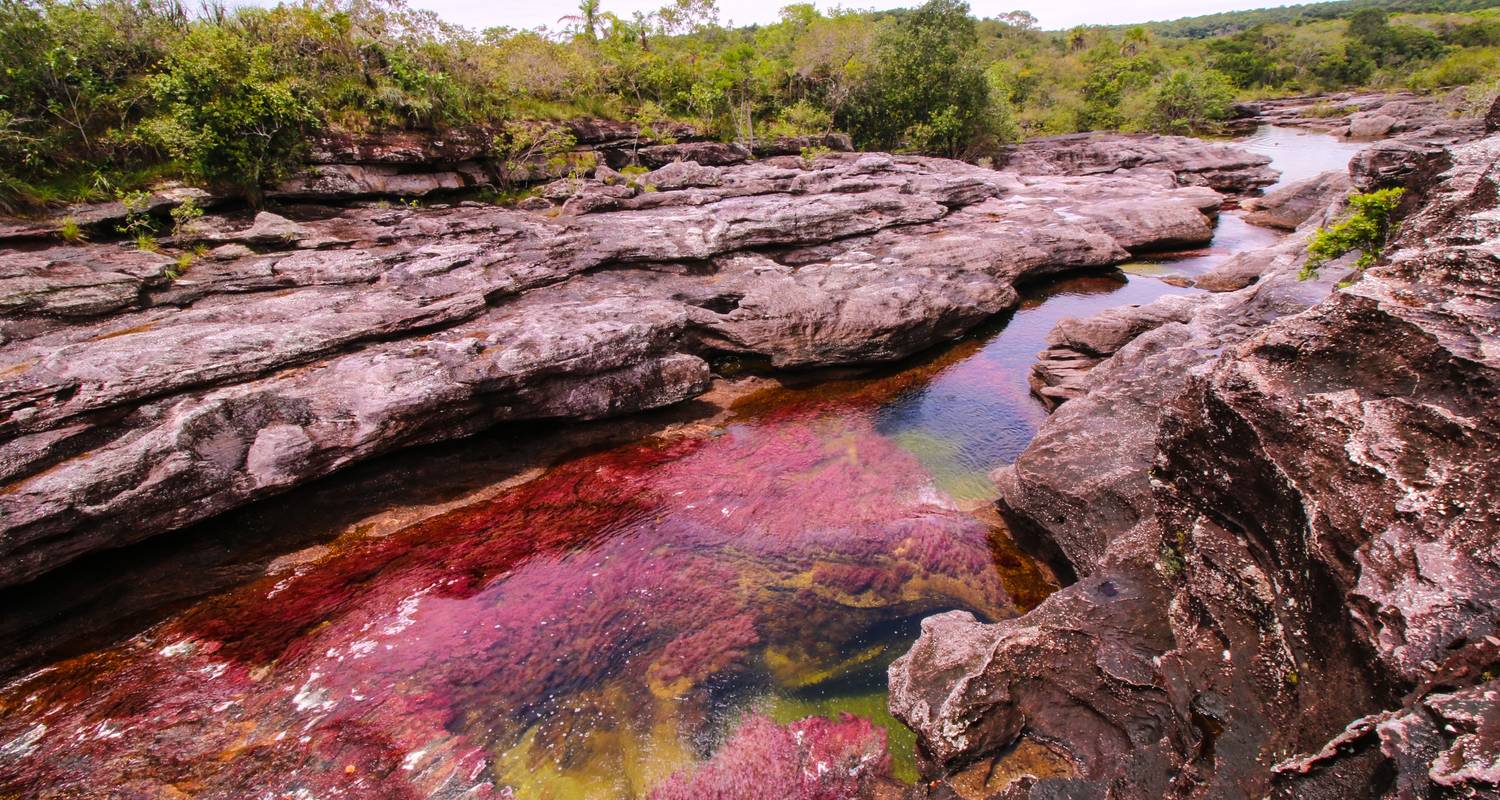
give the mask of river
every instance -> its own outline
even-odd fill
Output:
[[[959,607],[991,621],[1024,613],[1057,587],[1054,576],[1015,547],[993,509],[991,471],[1016,459],[1046,415],[1026,384],[1029,367],[1058,319],[1195,290],[1161,278],[1200,274],[1235,252],[1269,245],[1280,236],[1226,212],[1209,247],[1027,287],[1021,307],[945,348],[881,370],[744,380],[715,408],[553,432],[502,433],[413,453],[130,551],[100,556],[0,599],[16,612],[0,633],[13,669],[48,664],[0,689],[0,795],[103,796],[107,787],[129,796],[296,797],[369,796],[397,783],[448,797],[488,780],[502,796],[537,798],[635,797],[709,754],[751,713],[782,722],[846,711],[885,729],[896,777],[914,780],[913,739],[885,710],[885,667],[911,643],[921,617]],[[1293,130],[1263,129],[1246,140],[1293,180],[1343,164],[1356,146]]]

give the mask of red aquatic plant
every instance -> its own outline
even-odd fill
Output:
[[[865,720],[844,713],[836,721],[816,716],[781,726],[760,715],[752,715],[739,726],[712,759],[696,768],[679,772],[652,790],[650,800],[855,800],[872,797],[876,784],[890,779],[890,760],[887,752],[885,731]]]
[[[384,797],[500,793],[492,755],[515,746],[528,732],[559,763],[587,757],[591,731],[674,712],[684,740],[712,731],[710,688],[718,676],[752,676],[762,647],[831,662],[805,664],[811,674],[842,659],[864,632],[898,619],[960,605],[998,618],[1008,602],[991,560],[988,526],[945,502],[915,458],[876,432],[868,419],[797,418],[732,427],[718,437],[622,447],[578,457],[498,497],[383,536],[340,542],[327,554],[204,602],[121,646],[81,658],[0,691],[0,794],[83,797],[117,786],[142,797],[184,786],[203,796],[315,796]],[[669,798],[674,787],[727,787],[748,775],[765,773],[765,785],[798,791],[781,797],[841,797],[883,774],[884,734],[862,720],[805,721],[787,727],[752,718],[711,766],[660,790]]]

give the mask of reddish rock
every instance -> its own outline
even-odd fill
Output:
[[[1107,174],[1127,170],[1166,170],[1181,185],[1204,186],[1227,192],[1247,192],[1276,182],[1277,172],[1269,168],[1270,158],[1233,145],[1209,143],[1186,137],[1134,134],[1080,133],[1054,137],[1028,139],[1013,147],[1003,164],[1004,168],[1028,174]]]
[[[1006,510],[1083,577],[1022,617],[986,626],[955,613],[928,620],[913,650],[892,666],[892,711],[919,731],[928,777],[952,786],[976,760],[1001,764],[1022,743],[1036,741],[1065,751],[1078,776],[1018,779],[1003,796],[1366,797],[1492,796],[1500,791],[1500,693],[1493,684],[1500,628],[1499,498],[1500,336],[1495,326],[1498,137],[1440,149],[1446,172],[1415,181],[1399,239],[1379,267],[1334,292],[1326,265],[1322,285],[1290,281],[1297,261],[1278,256],[1256,286],[1204,300],[1186,322],[1166,322],[1119,349],[1090,373],[1086,393],[1061,406],[1013,468],[998,474]]]
[[[1340,169],[1277,188],[1261,197],[1248,199],[1242,206],[1250,212],[1246,216],[1246,220],[1251,223],[1290,231],[1294,230],[1311,218],[1318,217],[1325,208],[1352,190],[1348,169]]]

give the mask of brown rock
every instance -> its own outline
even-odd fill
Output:
[[[1183,137],[1137,134],[1080,133],[1057,137],[1029,139],[1014,147],[1003,164],[1004,168],[1027,174],[1105,174],[1122,170],[1161,169],[1170,172],[1180,185],[1206,186],[1224,192],[1244,192],[1275,183],[1277,172],[1269,168],[1270,158],[1232,145],[1206,144],[1200,140]]]
[[[1278,188],[1261,197],[1248,199],[1243,205],[1249,212],[1245,219],[1254,224],[1289,230],[1294,230],[1304,222],[1328,207],[1330,203],[1349,192],[1352,186],[1347,170],[1334,170]]]
[[[1253,287],[1200,300],[1186,322],[1164,322],[1119,348],[1088,375],[1087,393],[1062,405],[1014,467],[997,474],[1008,515],[1084,577],[1021,618],[986,626],[956,613],[929,620],[911,652],[891,666],[892,711],[918,730],[928,778],[943,780],[1030,737],[1066,752],[1090,790],[1121,798],[1212,797],[1491,796],[1499,792],[1500,690],[1485,672],[1500,656],[1500,559],[1496,558],[1500,436],[1500,335],[1494,325],[1500,136],[1446,149],[1447,171],[1414,184],[1413,209],[1387,262],[1345,289],[1296,281],[1283,251]],[[1106,350],[1130,328],[1101,323],[1075,336]],[[1005,796],[1054,796],[1041,780],[1014,785]]]

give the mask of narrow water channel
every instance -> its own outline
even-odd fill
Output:
[[[212,558],[187,563],[229,575],[203,598],[163,591],[153,623],[123,642],[89,648],[0,688],[0,795],[57,786],[56,796],[121,796],[300,797],[366,796],[370,786],[399,783],[454,798],[483,780],[520,798],[638,798],[675,771],[706,757],[751,713],[782,722],[848,711],[885,729],[897,777],[914,779],[913,738],[885,711],[885,667],[911,643],[922,616],[959,607],[991,621],[1023,613],[1056,587],[1049,573],[1015,549],[993,510],[990,471],[1015,459],[1046,415],[1027,390],[1027,370],[1057,320],[1192,290],[1159,278],[1200,273],[1234,252],[1271,243],[1278,237],[1228,212],[1205,250],[1132,264],[1128,271],[1071,277],[1028,289],[1020,309],[944,349],[875,373],[766,388],[740,397],[710,424],[584,452],[413,524],[363,529],[240,569]],[[1249,138],[1294,179],[1345,163],[1348,147],[1327,137],[1272,129]],[[501,443],[490,438],[443,454],[443,470],[471,476]],[[272,538],[279,532],[230,527],[215,535]],[[281,513],[277,523],[296,527],[297,513]],[[160,566],[149,580],[174,581]]]

